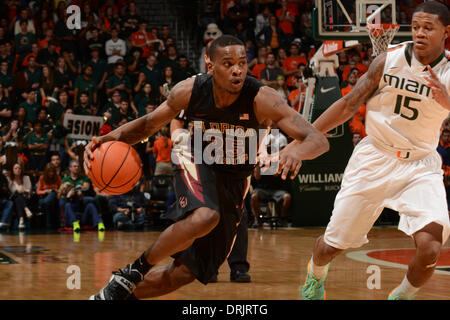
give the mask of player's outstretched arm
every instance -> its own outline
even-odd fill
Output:
[[[84,160],[85,171],[87,172],[90,166],[90,162],[93,158],[93,151],[103,143],[110,141],[121,141],[132,145],[137,143],[156,133],[161,128],[166,125],[183,109],[187,108],[190,98],[195,78],[190,78],[180,82],[171,90],[167,100],[165,101],[152,112],[123,125],[104,136],[96,137],[85,147]]]
[[[300,169],[302,160],[314,159],[329,150],[329,142],[324,135],[302,117],[299,113],[295,112],[279,94],[273,89],[269,87],[262,87],[259,91],[255,99],[254,109],[259,122],[263,123],[269,120],[273,121],[284,132],[291,137],[299,144],[294,146],[290,143],[279,155],[279,174],[280,172],[284,180],[290,170],[291,178],[295,177]]]
[[[366,102],[373,94],[377,89],[383,73],[386,57],[386,53],[383,53],[373,60],[368,70],[358,81],[351,92],[334,103],[312,124],[321,132],[326,133],[350,119],[357,111],[360,105]]]

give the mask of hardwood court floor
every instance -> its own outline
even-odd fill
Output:
[[[153,242],[159,233],[155,232],[129,232],[107,231],[102,241],[98,239],[98,233],[92,232],[82,232],[78,242],[74,242],[73,234],[31,234],[13,235],[6,233],[0,234],[0,300],[11,299],[84,300],[104,286],[111,275],[111,271],[120,268],[133,261]],[[158,298],[170,300],[174,299],[201,300],[217,299],[232,300],[301,300],[299,288],[304,282],[307,263],[310,258],[315,238],[324,232],[324,228],[308,229],[249,230],[249,250],[248,257],[251,267],[250,271],[252,283],[233,283],[229,281],[229,268],[226,262],[220,269],[219,282],[205,286],[197,281],[174,292]],[[402,279],[405,273],[405,268],[414,247],[411,239],[393,227],[373,228],[369,235],[369,243],[361,248],[348,251],[352,258],[345,254],[337,257],[331,265],[329,275],[326,283],[328,299],[339,300],[386,299],[388,294]],[[417,299],[434,300],[450,299],[450,240],[444,247],[439,264],[440,271],[434,274],[430,281],[419,292]],[[78,267],[81,287],[69,289],[73,272]],[[373,280],[373,270],[379,270],[379,287],[368,289],[368,282],[377,285]],[[403,249],[401,250],[381,251],[384,249]],[[169,258],[163,262],[169,262]]]

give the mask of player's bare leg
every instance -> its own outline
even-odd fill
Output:
[[[325,299],[325,291],[324,284],[328,271],[329,263],[338,255],[344,251],[341,249],[335,248],[325,243],[322,234],[316,241],[312,257],[308,265],[307,275],[304,286],[302,288],[302,300],[321,300]]]
[[[163,266],[157,266],[153,268],[148,272],[143,281],[139,283],[134,292],[135,297],[139,299],[150,298],[160,296],[174,291],[181,287],[190,283],[195,280],[195,275],[183,264],[175,260],[172,262]]]
[[[197,209],[191,214],[184,219],[173,224],[163,231],[154,243],[133,263],[114,273],[109,282],[98,294],[90,297],[93,300],[121,300],[129,298],[135,289],[137,284],[144,280],[144,277],[154,265],[166,258],[176,253],[187,249],[195,240],[204,236],[214,229],[219,222],[220,218],[219,213],[209,208],[203,207]]]
[[[439,257],[442,245],[442,233],[443,229],[442,225],[433,222],[418,231],[413,235],[416,247],[416,252],[409,264],[407,273],[401,284],[392,291],[389,295],[389,299],[395,300],[402,299],[412,299],[418,291],[432,275]]]

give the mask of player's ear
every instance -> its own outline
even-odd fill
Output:
[[[207,64],[206,62],[207,72],[213,72],[214,70],[214,65],[211,61],[211,60],[208,59]]]
[[[446,40],[447,39],[450,37],[450,25],[447,25],[445,28],[445,32],[444,36]]]

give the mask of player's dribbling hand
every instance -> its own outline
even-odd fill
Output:
[[[91,162],[93,159],[93,151],[100,146],[102,142],[100,140],[98,137],[93,137],[93,139],[88,144],[85,149],[84,154],[84,162],[83,160],[85,174],[86,173],[87,174],[91,167]]]
[[[290,171],[289,179],[294,179],[297,175],[302,165],[302,162],[300,158],[296,153],[296,145],[297,141],[293,141],[280,151],[279,156],[279,164],[278,173],[284,181],[288,176]]]
[[[445,109],[450,110],[450,95],[449,97],[446,87],[439,80],[437,76],[430,66],[428,64],[427,69],[432,77],[426,76],[424,77],[427,82],[427,84],[431,89],[432,94],[434,99],[445,108]]]

